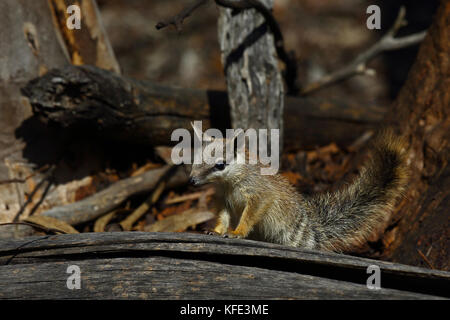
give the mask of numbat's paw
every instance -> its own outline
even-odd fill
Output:
[[[225,238],[243,238],[240,235],[232,233],[233,232],[228,232],[222,235]]]
[[[220,236],[220,234],[214,231],[210,230],[204,230],[204,234],[209,235],[216,236]]]

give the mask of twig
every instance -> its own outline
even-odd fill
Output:
[[[189,194],[176,197],[166,200],[165,203],[167,205],[173,204],[186,201],[189,200],[195,200],[200,198],[204,195],[206,194],[206,196],[214,194],[214,189],[210,188],[205,191],[202,191]]]
[[[419,254],[428,265],[431,269],[435,269],[431,262],[428,259],[422,252],[420,249],[417,249],[417,250]]]
[[[110,221],[114,218],[119,214],[124,213],[128,213],[129,209],[123,208],[119,209],[116,209],[98,218],[95,222],[93,230],[95,232],[104,232],[106,227]]]
[[[59,229],[52,228],[48,228],[44,226],[30,222],[20,221],[22,222],[17,222],[1,223],[0,226],[13,225],[26,225],[32,227],[36,229],[39,229],[47,233],[59,233],[66,234],[68,233],[64,231]]]
[[[120,222],[120,225],[124,231],[129,231],[137,220],[150,209],[151,206],[155,204],[166,187],[168,178],[174,173],[175,166],[171,166],[168,170],[166,174],[162,176],[156,187],[149,198],[145,201],[135,210],[126,218]]]
[[[177,31],[181,31],[183,22],[185,18],[189,17],[197,8],[207,3],[210,0],[197,0],[190,5],[186,7],[178,14],[170,18],[157,23],[155,27],[158,31],[159,30],[166,27],[170,25],[173,25],[176,29]]]
[[[308,85],[301,91],[301,96],[323,88],[351,77],[358,74],[374,75],[376,71],[367,68],[367,63],[382,52],[404,48],[421,42],[426,35],[426,31],[424,31],[400,38],[393,37],[397,34],[398,30],[406,24],[405,15],[405,8],[401,7],[400,11],[394,24],[384,36],[367,50],[356,57],[356,59],[344,67]]]
[[[33,201],[33,198],[36,193],[42,186],[50,177],[53,173],[56,166],[52,166],[48,171],[43,178],[35,187],[31,193],[28,197],[27,201],[23,204],[15,216],[13,220],[13,222],[17,222],[18,221],[20,216],[28,205]],[[42,202],[43,201],[43,197],[41,197],[41,198],[37,205],[33,207],[32,211],[33,213]],[[43,196],[45,197],[51,184],[52,183],[49,183],[44,191]]]
[[[47,180],[47,185],[44,190],[39,200],[30,211],[29,216],[32,216],[39,207],[42,204],[46,197],[50,188],[53,184],[53,180],[50,175],[50,177]]]
[[[9,179],[0,181],[0,185],[4,184],[15,183],[25,183],[26,181],[26,179],[22,179],[17,178],[13,179]]]
[[[46,235],[48,236],[40,237],[36,239],[31,240],[22,244],[13,250],[18,251],[10,257],[5,263],[5,265],[8,265],[20,252],[19,250],[28,245],[37,241],[48,239],[50,236],[51,235]],[[21,222],[17,223],[13,223],[16,224],[25,224],[24,223],[19,223]]]
[[[134,223],[142,217],[156,202],[163,191],[166,185],[165,181],[161,181],[156,188],[150,197],[145,201],[125,219],[119,223],[124,231],[130,231]]]
[[[22,179],[18,178],[9,179],[0,181],[0,185],[4,184],[15,183],[24,183],[29,179],[39,173],[48,169],[49,165],[45,165],[31,174],[26,177]]]
[[[234,1],[224,0],[215,0],[217,5],[227,8],[239,10],[254,9],[260,13],[264,18],[274,37],[274,42],[276,51],[279,58],[285,65],[284,76],[288,90],[288,94],[295,94],[299,91],[296,85],[297,73],[297,66],[296,61],[292,54],[288,54],[285,49],[283,36],[280,28],[270,9],[266,8],[259,0],[239,0]],[[181,26],[185,18],[189,17],[196,9],[207,2],[209,0],[199,0],[185,8],[178,14],[168,19],[158,23],[155,28],[159,30],[169,25],[174,25],[177,30],[181,30]]]

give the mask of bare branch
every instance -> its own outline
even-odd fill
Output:
[[[304,95],[323,88],[351,77],[358,74],[375,75],[375,70],[367,68],[367,63],[384,51],[396,50],[420,43],[426,35],[426,31],[399,38],[394,38],[400,28],[406,25],[405,14],[405,8],[402,6],[396,20],[393,25],[382,38],[368,49],[359,55],[352,62],[340,69],[308,85],[302,90],[301,94]]]
[[[198,0],[186,7],[178,14],[170,18],[163,21],[159,22],[155,26],[157,30],[159,30],[166,27],[170,25],[172,25],[176,28],[177,32],[181,30],[184,19],[190,16],[196,9],[205,4],[210,0]]]

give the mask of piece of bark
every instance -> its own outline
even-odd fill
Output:
[[[449,297],[450,273],[338,254],[311,251],[254,241],[185,233],[169,233],[121,232],[117,233],[90,233],[36,237],[20,240],[0,241],[0,298],[7,299],[184,299],[402,299],[432,299]],[[81,271],[81,290],[67,290],[67,266],[72,264],[79,266]],[[370,265],[379,265],[382,275],[381,290],[369,290],[366,285],[368,276],[367,269]]]
[[[233,9],[220,7],[220,14],[218,24],[218,35],[224,69],[226,77],[230,107],[231,123],[233,128],[251,129],[280,129],[279,151],[283,149],[283,133],[284,93],[283,82],[274,42],[274,37],[263,15],[254,9],[250,9],[238,11]],[[262,0],[260,1],[267,9],[272,9],[274,0]]]
[[[70,67],[52,70],[44,76],[30,81],[23,90],[24,95],[28,97],[35,113],[45,120],[55,122],[64,127],[83,126],[82,130],[88,130],[89,125],[97,135],[106,135],[108,138],[132,143],[156,146],[174,144],[170,139],[173,131],[179,128],[192,129],[190,123],[194,120],[203,120],[203,130],[210,127],[224,130],[231,127],[227,92],[177,88],[163,86],[147,81],[139,81],[118,76],[113,73],[90,66]],[[308,149],[334,141],[343,145],[350,143],[367,130],[374,129],[383,117],[386,109],[375,106],[354,106],[350,99],[346,102],[320,98],[297,98],[287,97],[284,124],[285,130],[285,149]]]

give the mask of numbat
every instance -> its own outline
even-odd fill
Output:
[[[218,215],[217,224],[213,231],[226,237],[246,238],[304,248],[338,252],[349,251],[365,241],[380,224],[388,218],[397,200],[402,194],[406,186],[408,173],[407,169],[404,142],[389,132],[384,132],[375,139],[369,160],[355,180],[338,191],[308,196],[299,194],[286,178],[280,175],[262,175],[260,171],[261,164],[240,163],[235,159],[227,161],[225,154],[216,154],[214,164],[193,164],[190,176],[190,182],[195,185],[213,184],[216,189],[214,202]],[[237,135],[231,139],[216,139],[203,135],[203,148],[219,143],[234,149]],[[197,137],[202,139],[201,133],[194,128]],[[248,150],[244,153],[248,158]]]

